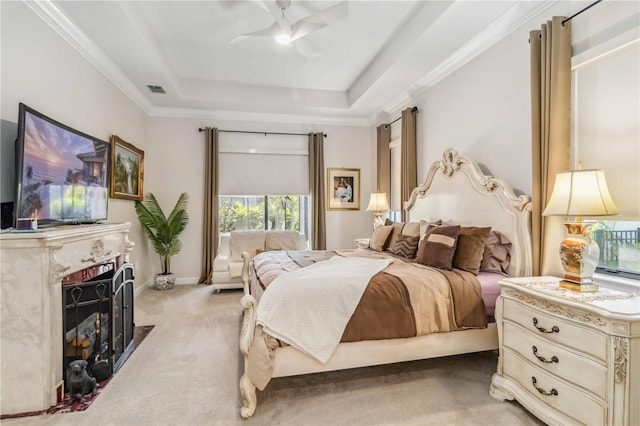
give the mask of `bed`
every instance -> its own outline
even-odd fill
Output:
[[[256,388],[262,389],[271,378],[401,362],[497,349],[498,341],[496,326],[491,320],[491,312],[487,309],[484,324],[460,323],[458,305],[447,315],[454,327],[434,329],[438,331],[407,337],[341,341],[328,350],[315,348],[313,338],[301,343],[283,344],[272,336],[285,338],[290,336],[277,334],[277,327],[271,327],[262,320],[257,324],[258,311],[264,317],[268,306],[272,304],[282,281],[295,281],[292,277],[308,277],[313,267],[326,277],[326,271],[317,268],[327,267],[332,262],[356,262],[358,268],[349,263],[349,270],[359,270],[359,262],[363,264],[364,275],[353,280],[363,279],[379,272],[395,274],[392,266],[408,267],[415,271],[425,267],[391,253],[366,250],[334,250],[322,260],[323,253],[284,253],[262,254],[246,264],[242,274],[246,292],[241,301],[244,316],[240,334],[240,350],[244,357],[244,372],[239,382],[243,401],[240,413],[244,419],[254,415],[257,403]],[[438,233],[440,229],[459,227],[468,228],[489,227],[510,242],[510,261],[503,266],[502,275],[527,276],[532,274],[530,225],[531,207],[530,197],[523,195],[516,195],[509,184],[483,173],[479,165],[469,158],[458,154],[454,149],[447,149],[440,160],[430,166],[424,183],[415,188],[403,207],[409,213],[405,222],[425,225],[419,235],[422,239]],[[486,307],[488,299],[495,301],[497,292],[490,296],[488,289],[496,289],[497,277],[490,278],[492,285],[486,286],[465,271],[453,269],[455,273],[482,290],[482,302],[472,302]],[[269,264],[265,259],[271,256],[289,260],[292,265],[299,259],[316,256],[310,265],[279,266]],[[277,271],[278,276],[266,290],[253,262],[258,262],[262,271]],[[268,341],[279,343],[268,347],[269,358],[266,362],[255,355]],[[348,279],[332,275],[328,283]],[[446,300],[458,300],[452,285],[453,296]],[[281,274],[280,269],[292,270]],[[365,289],[373,285],[373,278]],[[267,375],[266,381],[260,376]]]

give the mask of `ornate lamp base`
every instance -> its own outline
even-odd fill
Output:
[[[375,216],[373,223],[373,227],[374,229],[380,226],[383,226],[385,222],[382,220],[381,215],[380,213],[376,213]]]
[[[561,242],[559,252],[562,265],[565,273],[564,279],[571,282],[582,284],[593,283],[592,277],[598,263],[600,252],[598,245],[590,237],[590,229],[592,225],[579,222],[564,223],[567,231],[567,237]]]

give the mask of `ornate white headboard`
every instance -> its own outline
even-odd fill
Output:
[[[408,213],[408,220],[413,221],[425,220],[429,221],[444,220],[467,226],[490,226],[506,235],[512,241],[511,262],[508,272],[512,276],[531,276],[532,270],[531,212],[532,205],[529,197],[524,195],[517,196],[510,185],[496,178],[483,174],[477,163],[467,157],[460,155],[453,149],[447,149],[443,154],[443,159],[432,164],[424,182],[413,190],[409,199],[404,204],[404,208]]]

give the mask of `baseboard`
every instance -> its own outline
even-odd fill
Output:
[[[195,285],[198,283],[199,277],[185,277],[183,278],[176,278],[175,285]],[[148,280],[139,286],[134,289],[134,293],[136,296],[146,287],[153,287],[154,285],[153,279]]]

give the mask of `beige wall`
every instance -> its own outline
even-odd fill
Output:
[[[531,194],[531,149],[530,104],[529,31],[537,29],[553,16],[570,16],[590,3],[579,1],[560,1],[514,30],[509,35],[414,99],[407,105],[419,107],[417,126],[418,152],[418,181],[422,182],[430,164],[441,159],[442,152],[451,147],[483,164],[492,175],[505,180],[522,193]],[[640,5],[634,1],[604,2],[575,18],[572,23],[572,49],[574,54],[596,46],[618,35],[638,27]],[[397,118],[401,113],[393,111],[391,118]]]
[[[22,102],[42,113],[68,126],[108,142],[111,135],[115,134],[147,151],[147,116],[72,47],[38,17],[22,2],[1,2],[1,119],[17,124],[18,116],[18,104]],[[132,201],[109,199],[108,221],[113,222],[131,221],[132,225],[131,239],[136,245],[132,259],[136,265],[136,286],[144,282],[151,277],[147,268],[149,253],[145,246]],[[2,144],[14,142],[3,140]]]
[[[361,169],[361,211],[327,211],[327,248],[355,248],[354,239],[370,236],[373,216],[365,210],[369,195],[373,189],[372,146],[369,136],[369,128],[315,124],[291,124],[203,119],[155,117],[149,120],[149,148],[146,155],[148,167],[146,171],[146,190],[154,193],[164,208],[170,209],[181,192],[185,191],[190,194],[189,214],[190,221],[183,238],[183,250],[173,258],[173,269],[180,282],[191,282],[199,276],[201,261],[200,253],[202,245],[201,235],[202,229],[204,158],[205,135],[197,130],[207,126],[230,130],[305,133],[313,131],[323,131],[328,135],[325,139],[325,167],[345,167]],[[226,134],[220,133],[220,139],[224,138]]]

